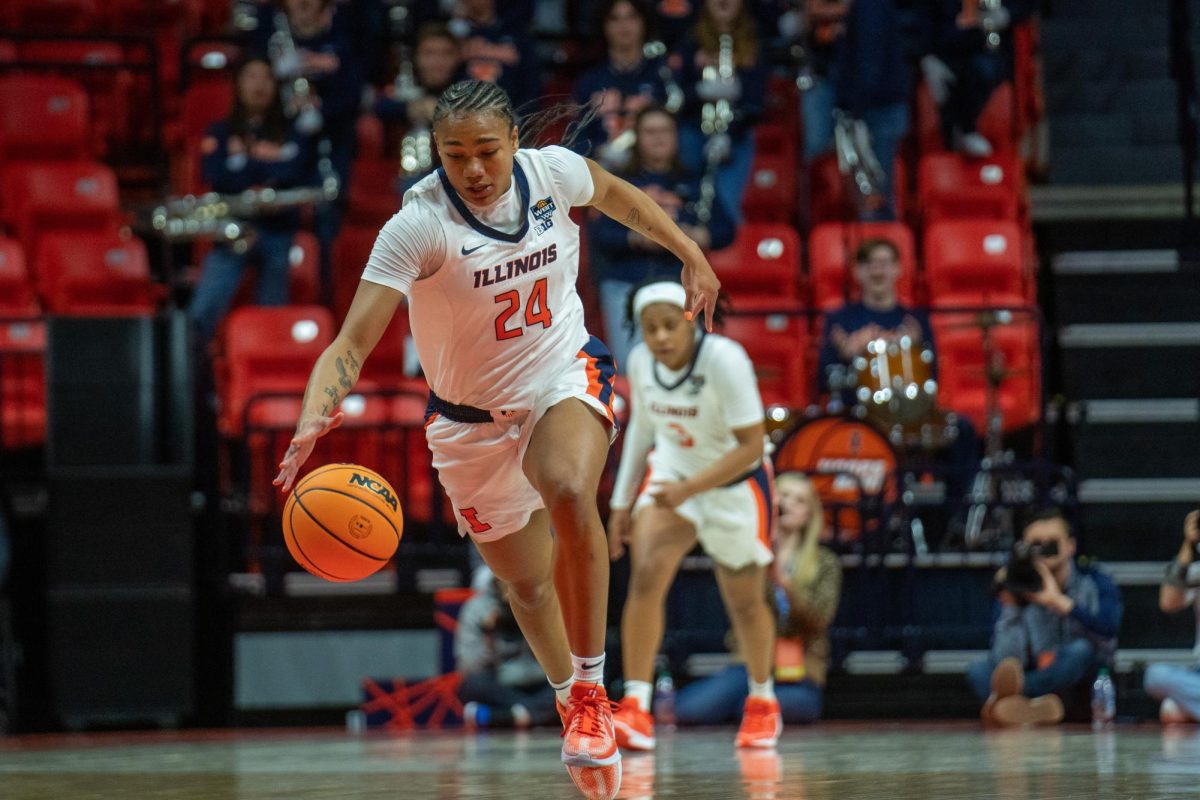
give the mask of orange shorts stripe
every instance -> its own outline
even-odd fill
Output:
[[[431,424],[439,417],[439,414],[435,412],[426,420],[423,426],[424,429],[428,429]]]
[[[755,499],[758,512],[758,525],[757,536],[759,541],[770,550],[772,546],[770,531],[771,527],[772,510],[768,506],[767,499],[762,489],[757,482],[752,479],[748,481]]]
[[[611,403],[611,392],[609,402],[605,403],[600,400],[601,391],[605,388],[600,376],[600,371],[597,365],[597,359],[581,350],[576,356],[585,360],[588,382],[588,394],[596,399],[605,408],[605,412],[609,421],[614,422],[614,416]]]

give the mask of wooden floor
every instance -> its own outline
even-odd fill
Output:
[[[1200,730],[1165,730],[1153,725],[1094,734],[1088,728],[989,733],[967,724],[833,724],[786,732],[777,752],[735,752],[731,729],[661,733],[658,753],[626,756],[621,798],[665,798],[783,800],[1076,800],[1163,800],[1200,797]],[[340,730],[99,735],[0,739],[0,796],[6,800],[152,800],[288,800],[327,799],[535,800],[579,797],[558,760],[560,740],[555,733],[511,734],[348,735]]]

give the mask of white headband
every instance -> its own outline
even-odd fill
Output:
[[[670,281],[661,281],[644,286],[634,295],[633,307],[634,319],[639,320],[642,312],[648,305],[659,303],[666,303],[686,310],[686,291],[681,284]]]

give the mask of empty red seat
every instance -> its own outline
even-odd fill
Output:
[[[774,222],[789,223],[795,218],[797,197],[796,163],[793,156],[756,153],[743,199],[742,210],[746,220],[753,222]]]
[[[42,320],[20,319],[0,319],[0,450],[11,450],[35,447],[44,443],[46,426],[46,395],[44,373],[44,356],[46,337],[45,324]]]
[[[986,431],[987,387],[982,329],[978,323],[987,319],[975,314],[934,315],[932,320],[939,366],[938,406],[966,415],[981,433]],[[1002,430],[1008,432],[1037,423],[1041,416],[1041,353],[1037,323],[1022,315],[1015,314],[1011,323],[992,327],[990,335],[994,345],[994,362],[1003,368],[998,394],[998,405],[1002,418]]]
[[[232,311],[227,318],[223,336],[220,427],[225,435],[237,437],[242,434],[245,421],[256,426],[287,429],[294,427],[299,415],[300,404],[313,364],[335,335],[334,322],[328,310],[318,306],[294,306],[272,307],[245,306]],[[286,398],[253,400],[264,393],[284,393]]]
[[[944,219],[969,219],[982,218],[1008,220],[1018,220],[1021,210],[1020,200],[1024,187],[1022,168],[1016,158],[1010,155],[998,155],[985,159],[967,158],[959,153],[931,153],[922,157],[918,170],[918,193],[923,219],[926,224]]]
[[[78,82],[64,77],[49,75],[21,75],[0,76],[0,160],[62,160],[83,158],[90,152],[89,107],[86,93]]]
[[[947,220],[929,225],[925,230],[924,243],[926,281],[931,305],[942,307],[965,306],[1018,306],[1026,303],[1023,239],[1019,226],[1013,222],[998,220]]]
[[[911,231],[905,224],[897,222],[851,223],[827,222],[814,227],[809,236],[809,267],[814,306],[824,310],[836,308],[844,304],[848,297],[851,302],[858,300],[860,292],[851,272],[857,248],[864,240],[872,238],[885,238],[896,244],[900,254],[901,273],[897,286],[897,292],[902,304],[911,305],[917,301],[917,268],[914,239]]]
[[[709,253],[709,261],[722,283],[722,289],[733,297],[766,295],[788,300],[797,296],[800,277],[800,239],[794,228],[784,223],[747,223],[739,226],[735,240],[729,247]]]
[[[33,283],[29,277],[23,250],[16,240],[0,237],[0,317],[12,317],[37,316],[40,312]]]
[[[336,318],[340,320],[344,318],[356,292],[364,269],[378,233],[378,227],[355,224],[347,224],[342,226],[334,246],[333,306]]]
[[[0,64],[7,64],[17,61],[19,57],[19,52],[16,44],[8,40],[0,40]]]
[[[4,169],[2,183],[4,196],[3,217],[14,229],[29,256],[36,255],[38,238],[48,232],[66,230],[106,231],[117,227],[120,220],[116,177],[111,169],[99,163],[84,161],[67,162],[43,162],[12,164]]]
[[[353,164],[348,197],[347,221],[378,229],[400,209],[401,198],[397,191],[398,174],[396,159],[372,158],[359,157]]]
[[[0,16],[11,29],[28,32],[85,33],[94,28],[100,16],[98,0],[5,0]]]
[[[53,232],[42,237],[35,261],[35,271],[38,288],[47,311],[60,314],[102,316],[147,314],[153,312],[159,293],[151,280],[146,249],[142,241],[134,237],[123,237],[116,231],[102,232]]]
[[[773,303],[765,301],[745,301],[735,304],[735,314],[726,319],[720,332],[743,345],[754,365],[764,405],[782,405],[791,408],[802,408],[809,403],[808,353],[809,349],[808,323],[797,303],[787,310],[787,303]],[[779,310],[782,305],[789,313],[755,314],[756,309],[773,306],[772,310]]]
[[[994,90],[977,121],[977,131],[989,141],[996,153],[1011,154],[1015,151],[1019,136],[1014,90],[1011,83],[1005,82]]]

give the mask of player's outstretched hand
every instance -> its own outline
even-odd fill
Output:
[[[316,416],[304,419],[299,423],[294,437],[280,464],[280,474],[274,479],[273,484],[280,487],[285,492],[290,490],[298,472],[313,450],[317,439],[340,426],[345,416],[340,411],[331,417]]]
[[[616,561],[624,555],[628,543],[631,525],[631,513],[629,509],[611,509],[607,529],[610,560]]]
[[[704,256],[697,251],[697,255],[693,258],[684,261],[681,273],[681,281],[687,293],[687,319],[693,319],[702,311],[705,315],[704,323],[707,331],[711,332],[713,328],[713,318],[720,286],[720,282]]]

